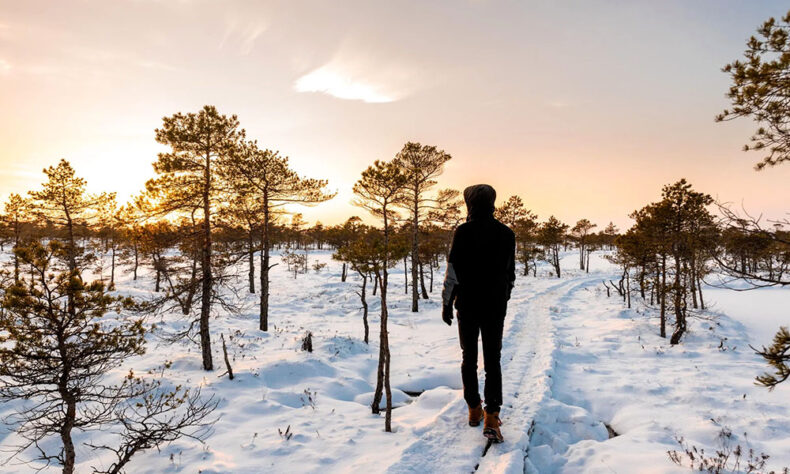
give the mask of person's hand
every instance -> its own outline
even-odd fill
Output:
[[[453,325],[452,324],[453,316],[453,309],[452,305],[444,305],[442,311],[442,318],[445,323],[449,326]]]

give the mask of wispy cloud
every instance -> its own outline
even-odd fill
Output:
[[[7,74],[10,72],[11,68],[11,64],[7,61],[3,59],[0,59],[0,74]]]
[[[219,49],[223,49],[227,46],[238,48],[238,53],[245,56],[251,53],[255,46],[257,39],[268,30],[268,24],[262,21],[258,21],[241,23],[237,20],[230,20],[226,22],[225,31],[219,44]]]
[[[339,51],[329,62],[299,77],[294,84],[294,89],[299,92],[323,93],[340,99],[351,100],[358,100],[368,103],[385,103],[397,101],[411,94],[421,86],[412,67],[400,62],[389,59],[382,59],[370,54],[358,52],[346,46]]]
[[[297,80],[294,87],[298,92],[321,92],[341,99],[354,100],[360,100],[370,103],[383,103],[392,102],[398,98],[387,93],[382,86],[366,82],[352,77],[345,72],[329,64],[312,71]]]

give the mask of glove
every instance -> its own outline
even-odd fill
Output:
[[[445,323],[449,326],[453,325],[452,324],[453,316],[453,308],[451,304],[449,305],[443,305],[442,314],[442,318]]]

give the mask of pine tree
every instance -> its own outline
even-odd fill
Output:
[[[4,293],[0,318],[0,400],[30,400],[23,409],[6,420],[18,425],[16,432],[26,442],[19,447],[18,454],[29,448],[35,448],[38,460],[62,465],[64,474],[74,473],[76,453],[73,437],[74,431],[86,431],[118,423],[123,427],[118,446],[90,446],[99,449],[108,449],[116,453],[117,461],[105,472],[120,473],[135,453],[174,440],[184,434],[201,439],[191,428],[199,429],[216,405],[214,400],[200,401],[199,392],[189,392],[181,389],[165,390],[156,382],[146,381],[130,373],[119,385],[109,385],[104,379],[106,374],[125,362],[130,356],[144,354],[145,330],[142,317],[118,313],[135,308],[132,299],[109,296],[101,282],[84,283],[80,268],[71,268],[73,257],[69,245],[52,239],[46,246],[34,241],[15,250],[21,261],[33,269],[33,281],[18,280]],[[61,440],[61,449],[54,453],[42,441],[54,436]]]
[[[606,227],[603,232],[602,237],[602,243],[606,245],[611,250],[614,246],[615,240],[619,234],[619,230],[616,225],[614,225],[612,221]]]
[[[515,223],[514,232],[516,237],[517,249],[517,260],[524,265],[524,270],[523,275],[528,276],[530,269],[530,265],[532,265],[533,276],[536,276],[537,270],[537,259],[543,256],[542,249],[537,245],[539,228],[536,215],[527,209],[523,217],[519,218]]]
[[[255,194],[253,188],[247,183],[236,182],[229,184],[227,206],[221,208],[218,216],[219,226],[230,232],[238,231],[243,235],[244,245],[244,252],[247,258],[248,272],[248,292],[255,294],[255,253],[259,247],[259,237],[261,230],[261,217],[263,213],[261,203]]]
[[[30,202],[22,197],[18,194],[11,194],[5,205],[5,213],[3,216],[3,221],[10,231],[11,240],[13,245],[12,250],[18,247],[23,241],[26,226],[28,226],[31,218],[30,213]],[[19,259],[15,252],[13,256],[14,266],[14,281],[19,281]]]
[[[282,207],[291,204],[311,205],[329,200],[336,194],[326,191],[327,180],[303,178],[290,168],[287,157],[283,157],[276,151],[258,149],[257,143],[247,141],[225,160],[222,171],[224,179],[229,182],[234,192],[243,195],[250,194],[258,203],[255,209],[259,211],[258,217],[261,246],[259,329],[268,332],[269,306],[269,282],[271,238],[272,225],[276,217],[284,212]]]
[[[451,159],[450,155],[434,146],[423,145],[408,141],[396,156],[395,161],[400,167],[407,181],[403,189],[399,200],[401,205],[409,214],[412,238],[411,247],[412,313],[419,311],[419,294],[417,285],[418,271],[420,267],[419,256],[419,233],[420,225],[434,200],[427,196],[428,191],[436,184],[435,178],[442,174],[445,163]],[[423,298],[427,299],[428,295],[423,291]]]
[[[688,290],[694,288],[694,273],[689,274],[687,264],[694,265],[698,247],[694,241],[700,226],[713,226],[713,218],[705,207],[712,204],[713,200],[709,195],[693,191],[691,186],[684,178],[676,183],[664,187],[662,191],[662,203],[668,208],[670,247],[670,252],[674,261],[673,307],[675,312],[675,329],[670,340],[671,344],[678,344],[687,327],[686,314]]]
[[[110,280],[108,284],[108,289],[112,291],[115,287],[115,272],[118,248],[121,236],[120,231],[122,220],[115,193],[108,193],[106,197],[98,207],[97,212],[97,221],[95,226],[99,239],[99,267],[103,267],[104,253],[110,251]]]
[[[709,195],[694,191],[686,179],[674,183],[663,187],[661,201],[648,205],[630,215],[637,222],[628,232],[617,239],[618,252],[613,258],[624,268],[624,278],[630,278],[629,270],[635,268],[639,270],[637,277],[641,294],[645,297],[645,287],[650,275],[654,275],[653,289],[660,305],[660,335],[666,338],[667,311],[671,309],[675,317],[674,329],[670,339],[671,344],[678,344],[687,329],[687,315],[689,306],[697,307],[698,302],[704,306],[700,282],[707,270],[706,265],[718,243],[718,232],[712,216],[707,208],[713,201]]]
[[[362,224],[358,224],[352,239],[339,247],[332,257],[337,260],[347,262],[354,271],[358,274],[362,281],[358,294],[362,305],[363,315],[364,343],[369,344],[369,333],[367,291],[368,281],[375,275],[381,275],[383,266],[388,256],[384,251],[384,236],[382,231]],[[405,249],[405,244],[399,247]],[[394,257],[391,251],[390,256]],[[404,250],[403,255],[407,254]]]
[[[553,266],[556,275],[559,279],[561,275],[560,259],[559,255],[566,238],[566,233],[569,227],[568,225],[563,223],[553,216],[550,216],[548,220],[542,224],[538,233],[538,239],[540,244],[544,246],[547,261]]]
[[[580,270],[585,270],[585,259],[589,244],[590,233],[593,228],[597,227],[597,225],[592,223],[587,219],[580,219],[571,230],[571,232],[578,244],[580,256]]]
[[[351,216],[344,224],[331,227],[325,231],[327,243],[337,250],[350,244],[362,227],[361,219],[357,216]],[[341,281],[345,283],[347,276],[347,267],[349,262],[343,261],[342,260]]]
[[[408,177],[403,173],[401,165],[397,161],[387,162],[377,161],[363,172],[361,179],[356,182],[353,189],[356,196],[354,204],[367,210],[373,215],[381,219],[383,224],[383,258],[381,268],[376,274],[379,283],[381,307],[380,330],[380,346],[377,376],[377,384],[371,408],[374,413],[378,413],[383,389],[386,395],[385,431],[391,432],[392,397],[390,383],[390,355],[387,324],[388,320],[387,292],[388,282],[388,268],[396,262],[397,258],[390,254],[391,250],[390,241],[392,230],[392,221],[397,218],[397,213],[393,209],[407,182]]]
[[[76,176],[75,172],[68,161],[63,159],[55,166],[49,167],[43,170],[48,179],[43,185],[43,190],[29,192],[31,199],[33,212],[43,220],[64,228],[66,233],[65,242],[65,248],[69,269],[75,271],[78,267],[78,259],[83,250],[77,246],[77,233],[78,227],[87,227],[96,214],[98,209],[107,198],[106,194],[94,195],[87,195],[86,190],[86,181]]]
[[[527,217],[529,212],[525,207],[522,199],[518,196],[514,195],[509,197],[495,212],[495,217],[502,222],[507,225],[512,229],[516,227],[518,221]]]
[[[121,207],[117,215],[120,235],[121,237],[121,260],[125,263],[131,263],[132,269],[133,281],[137,281],[140,261],[140,250],[142,235],[142,228],[141,223],[145,218],[140,208],[134,201]]]
[[[244,135],[244,131],[239,129],[239,121],[235,115],[229,117],[220,114],[214,106],[204,106],[198,113],[178,114],[163,118],[162,128],[156,129],[156,142],[170,147],[170,151],[159,153],[154,169],[159,176],[146,184],[147,191],[157,200],[159,213],[192,216],[199,211],[201,219],[195,234],[195,239],[200,250],[201,291],[201,302],[199,320],[199,332],[203,366],[204,370],[213,370],[209,324],[212,306],[212,294],[215,284],[212,268],[215,263],[212,253],[212,235],[214,228],[213,215],[220,203],[221,183],[216,175],[221,159],[230,157]]]
[[[757,36],[752,36],[748,41],[743,60],[736,60],[724,67],[722,71],[730,75],[732,82],[727,95],[732,105],[730,109],[726,109],[716,117],[716,121],[726,121],[741,117],[751,117],[759,126],[751,140],[752,144],[743,146],[745,151],[756,150],[766,154],[756,166],[757,170],[790,161],[790,125],[787,120],[790,115],[790,104],[787,99],[790,95],[790,84],[787,79],[790,72],[790,11],[779,21],[771,17],[757,31]]]

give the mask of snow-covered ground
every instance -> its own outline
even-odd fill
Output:
[[[212,436],[203,444],[185,438],[160,451],[148,451],[133,458],[128,472],[250,473],[267,472],[488,472],[685,472],[669,461],[666,451],[676,449],[675,435],[710,450],[721,427],[729,427],[739,442],[772,455],[769,464],[776,468],[790,463],[790,382],[772,392],[753,384],[754,377],[767,367],[747,346],[768,344],[778,324],[790,324],[790,289],[773,289],[754,292],[706,291],[716,319],[692,321],[691,331],[682,344],[674,348],[658,336],[656,315],[636,305],[628,311],[617,296],[607,297],[600,280],[614,278],[617,271],[598,255],[589,274],[575,270],[578,255],[571,251],[563,260],[564,277],[552,278],[544,265],[536,278],[519,275],[508,312],[502,354],[505,405],[502,412],[505,443],[492,446],[484,458],[481,428],[468,428],[460,378],[460,354],[455,323],[450,329],[440,320],[440,270],[430,300],[421,301],[420,313],[410,313],[410,298],[404,292],[403,268],[394,269],[390,281],[390,335],[394,400],[393,433],[384,433],[383,417],[370,414],[378,351],[378,299],[370,293],[371,344],[364,344],[357,278],[339,281],[340,264],[331,260],[329,252],[311,252],[310,259],[328,263],[327,269],[293,278],[282,264],[273,268],[269,333],[257,331],[257,295],[248,295],[240,315],[219,315],[212,320],[215,372],[202,371],[198,348],[191,343],[170,344],[150,335],[148,352],[112,374],[119,378],[132,366],[137,372],[156,371],[167,361],[173,362],[163,375],[172,382],[201,387],[204,393],[221,399]],[[145,297],[154,286],[149,274],[134,283],[126,273],[119,279],[118,292]],[[81,445],[77,452],[80,473],[107,464],[109,460]],[[219,334],[226,336],[236,378],[232,381],[224,374]],[[111,429],[79,435],[78,442],[95,442],[111,437]],[[0,450],[19,442],[9,428],[0,426]],[[10,464],[0,467],[3,472],[30,472],[37,466]],[[312,354],[299,349],[306,331],[314,333]],[[167,330],[183,324],[173,315],[160,323]],[[21,406],[16,402],[0,406],[0,416]],[[280,433],[289,427],[293,436],[286,440]],[[239,288],[244,288],[244,270],[240,269]]]

